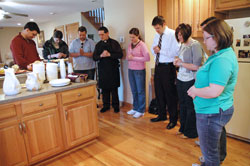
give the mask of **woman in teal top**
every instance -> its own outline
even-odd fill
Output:
[[[229,121],[231,118],[234,110],[233,103],[233,94],[237,80],[238,70],[238,64],[236,56],[232,48],[231,48],[233,41],[233,34],[231,29],[225,21],[219,19],[215,19],[208,23],[203,30],[203,34],[204,42],[207,48],[212,54],[203,66],[198,70],[195,84],[188,91],[188,95],[194,99],[194,102],[196,114],[197,128],[201,150],[205,160],[202,166],[220,166],[220,160],[218,147],[222,129]]]

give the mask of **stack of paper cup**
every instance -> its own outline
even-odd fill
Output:
[[[55,63],[48,63],[46,64],[46,68],[47,80],[50,81],[56,79],[58,79],[58,65]]]
[[[64,59],[60,59],[60,75],[62,79],[65,79],[66,77],[66,69]]]
[[[39,62],[41,63],[34,63],[33,66],[33,73],[37,73],[39,78],[40,82],[43,83],[45,79],[45,66],[43,62]]]

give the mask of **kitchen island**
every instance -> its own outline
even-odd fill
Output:
[[[24,87],[18,95],[12,96],[5,96],[1,88],[0,90],[0,162],[0,166],[15,165],[21,166],[26,165],[31,165],[45,161],[50,158],[54,157],[72,150],[84,145],[93,140],[99,135],[96,105],[96,81],[88,81],[84,83],[71,83],[70,85],[61,87],[52,87],[48,84],[43,84],[42,89],[38,91],[28,91]]]

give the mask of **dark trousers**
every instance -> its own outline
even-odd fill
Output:
[[[187,93],[188,89],[194,84],[195,80],[188,81],[184,82],[177,79],[177,81],[176,83],[179,101],[180,109],[180,122],[181,126],[180,127],[179,132],[183,133],[184,135],[190,138],[194,138],[198,137],[196,125],[196,119],[194,107],[193,100]]]
[[[177,92],[175,83],[176,79],[176,71],[175,67],[173,63],[165,64],[159,63],[155,68],[155,72],[154,79],[155,89],[156,99],[159,107],[158,114],[159,117],[166,117],[166,105],[168,108],[168,110],[170,118],[170,122],[175,123],[177,122],[178,115],[177,110]]]
[[[227,148],[226,143],[227,145],[226,136],[226,130],[224,126],[222,129],[220,140],[219,146],[220,156],[220,161],[224,161],[226,157],[227,153]]]
[[[113,88],[115,89],[102,89],[103,101],[103,107],[106,108],[110,108],[110,95],[112,95],[112,106],[114,109],[119,108],[119,101],[118,92],[118,88]]]
[[[93,80],[94,80],[95,74],[95,67],[94,69],[84,70],[74,70],[74,73],[87,74],[88,74],[88,79]]]

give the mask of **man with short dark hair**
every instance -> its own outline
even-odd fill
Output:
[[[22,69],[27,69],[28,65],[29,65],[37,60],[41,60],[37,51],[35,42],[32,39],[36,37],[37,34],[40,34],[40,30],[38,26],[35,22],[29,22],[24,26],[24,30],[17,35],[11,42],[10,48],[11,50],[14,61],[15,64],[20,65],[18,66]]]
[[[70,57],[73,57],[73,63],[74,71],[75,73],[88,74],[88,78],[94,80],[95,72],[95,63],[93,60],[93,54],[95,46],[95,45],[94,41],[86,37],[87,33],[87,29],[83,26],[81,26],[78,28],[78,32],[79,38],[74,40],[73,40],[69,47]]]
[[[97,44],[94,52],[93,57],[95,61],[98,61],[98,76],[99,74],[98,82],[98,86],[102,89],[103,99],[103,107],[100,112],[102,113],[105,112],[110,109],[110,96],[112,93],[112,105],[114,109],[114,112],[117,113],[120,111],[119,106],[118,88],[120,85],[119,59],[121,59],[123,55],[121,47],[117,41],[109,37],[109,32],[107,28],[106,27],[102,27],[98,29],[98,33],[101,40]]]
[[[155,122],[162,121],[166,120],[166,106],[167,104],[170,120],[170,121],[166,128],[171,129],[175,127],[177,122],[178,117],[177,108],[177,91],[175,83],[176,79],[176,70],[174,64],[173,66],[174,56],[178,56],[179,46],[176,40],[175,35],[175,31],[167,27],[164,18],[161,16],[155,16],[152,22],[152,25],[157,33],[155,36],[151,51],[155,57],[155,71],[154,80],[156,99],[159,107],[158,112],[158,117],[151,119],[151,122]]]

